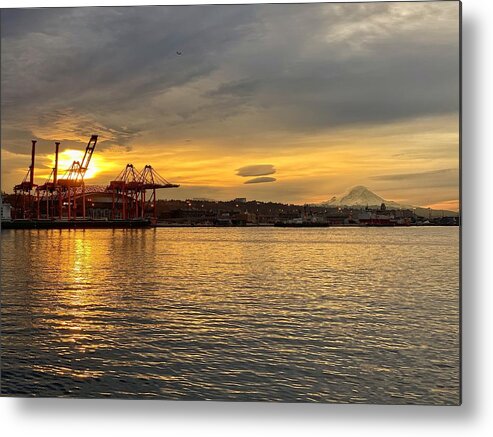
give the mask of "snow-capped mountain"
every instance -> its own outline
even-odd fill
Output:
[[[335,195],[331,200],[322,203],[323,206],[343,206],[380,207],[383,202],[386,206],[399,209],[412,208],[410,205],[401,205],[395,202],[384,199],[363,186],[357,186],[352,188],[349,192],[338,199]]]
[[[381,204],[384,203],[388,209],[413,209],[418,216],[427,217],[430,215],[433,217],[437,217],[445,215],[450,216],[458,216],[458,213],[453,211],[431,210],[427,208],[417,206],[402,204],[389,200],[385,199],[369,190],[367,187],[361,186],[355,186],[346,194],[339,198],[335,196],[328,201],[319,204],[319,206],[334,207],[340,207],[344,206],[348,207],[363,208],[367,207],[374,208],[380,208]]]

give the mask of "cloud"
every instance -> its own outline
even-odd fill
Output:
[[[413,171],[420,164],[422,169],[456,167],[459,100],[459,6],[458,2],[341,3],[219,5],[5,9],[1,13],[1,148],[13,153],[12,166],[22,159],[22,172],[28,164],[31,138],[38,138],[38,153],[53,154],[53,140],[62,140],[62,147],[83,150],[91,133],[99,134],[97,152],[112,160],[152,158],[152,165],[161,163],[164,172],[180,179],[183,194],[186,184],[203,184],[194,189],[203,197],[215,197],[214,183],[222,196],[237,197],[240,188],[245,194],[285,200],[322,199],[338,187],[322,185],[320,181],[337,174],[335,183],[348,186],[364,183],[370,175]],[[254,185],[238,185],[232,169],[244,162],[274,162],[283,168],[283,180],[259,190]],[[387,189],[410,187],[417,196],[418,179],[409,178],[397,183],[398,179],[378,179],[375,183]],[[342,154],[308,162],[316,147],[333,149],[347,145],[348,159]],[[451,188],[445,194],[450,197],[459,187],[452,177],[428,176],[427,185],[448,183]],[[275,173],[273,168],[249,172],[242,166],[236,175],[255,178]],[[369,166],[366,151],[370,142],[384,144]],[[5,187],[19,182],[2,162]],[[402,126],[418,120],[431,122],[404,132]],[[201,163],[200,167],[176,169],[183,156],[191,164]],[[438,128],[453,134],[442,141],[434,130]],[[220,184],[211,174],[211,167],[222,170]],[[425,140],[420,144],[404,145],[421,137]],[[452,120],[447,126],[439,121],[446,118]],[[404,166],[412,158],[417,166]]]
[[[326,130],[344,124],[385,122],[428,114],[442,114],[458,111],[458,9],[414,4],[393,3],[388,5],[378,4],[366,5],[360,4],[313,6],[303,5],[298,9],[286,8],[278,10],[278,18],[269,14],[273,9],[267,7],[264,32],[251,42],[241,46],[240,51],[244,55],[238,61],[242,70],[242,76],[222,81],[217,88],[208,94],[209,98],[220,99],[246,111],[255,108],[262,113],[262,119],[279,129],[294,131]],[[294,18],[291,14],[295,9],[298,14],[298,19],[311,29],[310,35],[301,35],[300,31],[285,26]],[[258,46],[254,42],[264,43]]]
[[[175,141],[193,136],[192,140],[234,137],[263,137],[273,131],[302,135],[307,132],[322,131],[344,124],[386,122],[403,118],[457,112],[459,100],[458,4],[433,3],[260,5],[73,8],[6,10],[2,12],[2,126],[20,126],[48,139],[60,130],[80,136],[98,130],[105,139],[120,145],[134,144],[141,140]],[[178,48],[183,56],[175,55]],[[311,28],[308,34],[301,29]]]
[[[276,180],[276,178],[270,177],[257,177],[244,182],[244,184],[251,184],[264,183],[275,182]]]
[[[262,164],[260,165],[251,165],[242,167],[236,170],[236,175],[244,177],[259,176],[269,175],[277,172],[274,166],[269,164]]]
[[[443,176],[458,175],[458,169],[441,169],[439,170],[434,170],[425,172],[415,173],[393,174],[374,176],[370,178],[376,180],[390,181],[394,181],[414,179],[420,179],[437,176],[439,177]]]
[[[449,169],[442,169],[416,173],[390,174],[370,177],[370,179],[385,182],[393,182],[396,189],[413,188],[434,188],[436,189],[440,187],[459,187],[459,170],[456,168],[451,168]]]
[[[459,170],[455,168],[432,170],[424,172],[405,173],[399,174],[389,174],[370,177],[379,193],[385,194],[388,199],[400,201],[402,204],[404,199],[409,204],[423,205],[441,202],[448,198],[458,199],[459,175]]]

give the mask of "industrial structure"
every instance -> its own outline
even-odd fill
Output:
[[[14,218],[28,219],[32,218],[33,204],[33,198],[34,190],[37,186],[34,182],[34,173],[36,140],[32,140],[31,159],[31,163],[23,180],[20,184],[14,186],[15,201],[14,210]]]
[[[157,219],[156,208],[156,190],[163,188],[172,188],[179,187],[179,185],[170,183],[158,174],[151,165],[146,165],[141,172],[137,171],[132,164],[128,164],[115,180],[111,181],[105,191],[112,193],[112,219],[121,218],[125,220],[150,217],[155,221]],[[147,197],[147,191],[151,193]],[[120,212],[120,217],[117,216]]]
[[[31,164],[23,181],[14,187],[14,203],[12,209],[12,222],[25,222],[32,223],[32,227],[38,227],[47,223],[70,223],[79,225],[96,221],[105,221],[108,225],[140,222],[144,225],[155,223],[157,219],[156,210],[156,190],[164,188],[174,188],[180,185],[170,183],[159,175],[151,165],[146,165],[140,173],[132,164],[128,164],[120,174],[105,187],[94,185],[86,185],[85,176],[90,164],[98,139],[98,135],[92,135],[86,147],[82,160],[73,162],[63,175],[59,176],[59,156],[60,142],[55,142],[55,164],[49,177],[43,184],[38,186],[34,182],[35,156],[36,140],[32,140]]]

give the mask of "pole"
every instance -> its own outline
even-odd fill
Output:
[[[40,201],[39,190],[36,191],[37,195],[37,220],[41,219],[40,218]]]
[[[85,184],[86,183],[82,182],[82,216],[85,221],[86,215],[86,205],[85,188]]]
[[[156,190],[154,187],[153,192],[153,208],[154,222],[158,221],[157,220],[157,209],[156,194]]]
[[[142,193],[142,206],[141,210],[142,214],[142,218],[146,217],[145,216],[145,212],[146,190],[144,189]]]
[[[55,164],[53,177],[54,179],[54,185],[58,184],[57,183],[57,179],[58,163],[59,148],[60,142],[55,142],[55,147],[56,145],[55,152]]]
[[[59,217],[60,221],[62,218],[62,211],[63,207],[62,198],[62,193],[60,188],[59,190],[57,190],[58,199]]]
[[[34,172],[35,158],[35,154],[36,140],[32,140],[32,154],[31,158],[30,175],[30,185],[32,188],[34,181]]]
[[[71,190],[72,189],[68,188],[68,202],[67,217],[70,222],[71,219]]]
[[[112,220],[115,220],[115,192],[113,188],[112,193]]]
[[[125,192],[126,191],[122,190],[122,219],[125,220],[126,218],[126,209],[125,196]]]

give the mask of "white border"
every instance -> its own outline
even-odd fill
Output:
[[[491,282],[491,261],[493,205],[491,174],[493,143],[486,141],[492,123],[493,41],[493,2],[489,0],[463,0],[463,189],[462,196],[463,226],[463,406],[457,407],[327,405],[256,403],[182,402],[150,401],[0,399],[0,431],[3,435],[38,436],[69,435],[73,436],[108,435],[128,436],[149,435],[252,436],[256,435],[311,436],[323,435],[348,436],[419,436],[423,435],[474,436],[490,435],[493,425],[489,403],[493,391],[492,378],[493,288]],[[207,1],[59,1],[42,1],[0,0],[0,7],[17,7],[114,5],[211,3]],[[216,0],[212,3],[245,3],[241,2]],[[270,3],[286,3],[290,1],[270,1]]]

